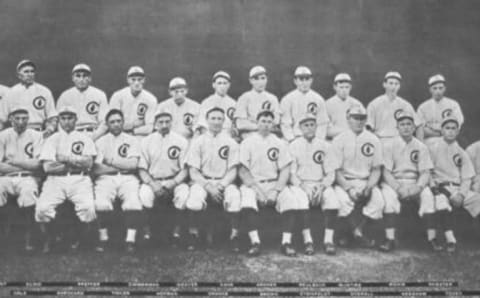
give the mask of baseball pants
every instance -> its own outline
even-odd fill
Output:
[[[384,213],[387,214],[399,214],[401,209],[401,201],[406,199],[400,199],[398,194],[391,186],[386,183],[381,183],[381,189],[382,193],[385,204]],[[435,201],[434,196],[429,187],[425,187],[420,194],[413,198],[412,199],[416,200],[419,204],[419,208],[418,213],[421,218],[425,214],[431,214],[435,212]],[[416,179],[402,179],[397,181],[402,185],[411,185],[416,183]]]
[[[205,210],[207,206],[207,202],[208,194],[206,190],[202,186],[198,184],[193,184],[190,188],[189,196],[186,203],[186,207],[188,210],[197,211]],[[223,206],[225,211],[230,212],[239,212],[241,208],[241,199],[240,192],[237,186],[230,184],[224,189],[223,200]],[[218,182],[218,180],[207,180],[213,183]]]
[[[320,204],[322,210],[338,210],[340,207],[340,205],[335,192],[332,187],[327,187],[321,195]],[[313,197],[312,196],[315,191],[315,189],[319,183],[314,181],[303,181],[301,187],[309,199],[309,203],[313,201]]]
[[[370,199],[364,207],[362,211],[363,215],[372,219],[377,220],[382,218],[385,203],[380,190],[378,187],[373,187]],[[335,186],[334,189],[338,200],[340,205],[339,213],[339,217],[346,217],[354,210],[355,204],[344,189],[339,186]],[[363,190],[367,183],[367,180],[352,179],[347,181],[349,185],[359,190]]]
[[[97,178],[95,182],[94,193],[95,191],[95,207],[97,211],[113,211],[113,201],[118,197],[122,202],[122,210],[127,211],[138,211],[142,209],[142,205],[139,198],[139,192],[140,184],[138,179],[133,175],[125,175],[120,174],[116,175],[103,175]]]
[[[179,210],[186,210],[186,204],[189,194],[189,185],[183,183],[176,186],[173,191],[173,198],[172,200],[175,208]],[[152,208],[154,204],[155,198],[154,192],[150,186],[146,184],[142,184],[140,187],[139,194],[140,201],[145,208]],[[164,199],[171,199],[170,197]]]
[[[38,178],[30,176],[24,177],[12,177],[4,176],[0,178],[0,207],[4,206],[7,202],[8,196],[17,196],[17,202],[19,207],[29,207],[34,206],[37,200],[38,196]]]
[[[473,217],[477,217],[480,213],[480,193],[469,191],[463,201],[458,203]],[[448,211],[452,211],[452,201],[443,194],[435,195],[435,210],[438,211],[446,210]],[[459,191],[459,186],[450,185],[449,186],[445,186],[448,191],[453,195]]]

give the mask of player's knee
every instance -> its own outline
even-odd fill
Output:
[[[240,200],[241,208],[242,209],[251,209],[258,210],[258,208],[256,200],[256,194],[254,190],[246,186],[242,185],[240,188],[241,202]]]
[[[277,212],[282,213],[286,211],[298,210],[297,209],[297,201],[292,191],[287,187],[280,192],[278,196],[276,204],[276,208]]]
[[[452,208],[447,197],[445,195],[441,194],[434,196],[435,202],[435,211],[451,211],[452,209]]]
[[[122,205],[122,210],[125,211],[138,211],[142,210],[142,203],[141,203],[137,192],[133,192],[135,193],[132,193],[125,195]]]
[[[425,187],[420,194],[420,203],[419,212],[418,212],[420,217],[424,215],[425,214],[430,214],[435,212],[435,199],[433,194],[430,189],[431,188]]]
[[[335,192],[333,188],[329,187],[324,190],[323,194],[322,207],[323,210],[336,210],[340,209],[340,204]]]
[[[140,186],[139,193],[139,199],[142,205],[147,208],[151,208],[153,207],[154,197],[153,191],[151,190],[150,186],[143,184]]]
[[[100,211],[111,211],[113,210],[113,206],[111,202],[108,200],[102,199],[99,195],[95,200],[95,210]]]
[[[50,205],[45,203],[43,200],[39,200],[36,205],[35,208],[35,220],[38,222],[50,222],[55,216],[55,209],[54,207]]]
[[[239,189],[234,185],[229,185],[225,188],[224,195],[224,207],[225,211],[230,212],[239,212],[241,209],[241,197]]]
[[[94,203],[84,203],[80,206],[75,206],[77,216],[81,222],[82,222],[86,223],[91,222],[95,219],[96,215],[95,211],[95,207]]]
[[[174,188],[174,194],[173,203],[175,208],[179,210],[185,210],[186,208],[186,203],[188,199],[190,193],[190,189],[188,185],[184,183],[181,184]]]
[[[301,188],[292,186],[293,187],[290,187],[292,198],[295,199],[296,203],[296,210],[308,210],[309,208],[309,199],[307,195]]]
[[[353,210],[354,208],[354,204],[345,190],[338,186],[335,186],[334,189],[337,200],[339,204],[339,216],[341,217],[345,217],[349,215]]]

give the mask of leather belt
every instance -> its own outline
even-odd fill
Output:
[[[461,185],[459,183],[449,182],[441,182],[443,183],[439,183],[440,188],[441,187],[448,186],[453,186],[457,187]]]
[[[204,175],[204,178],[208,180],[220,180],[224,178],[222,177],[211,177]]]
[[[76,129],[77,131],[82,132],[94,132],[95,130],[96,129],[92,127],[88,127],[86,128],[80,128]]]
[[[259,183],[264,183],[275,182],[277,181],[276,177],[275,179],[264,179],[259,181]]]
[[[117,171],[119,172],[109,173],[104,175],[113,175],[111,176],[118,175],[134,175],[135,173],[131,171]]]
[[[154,180],[161,181],[170,180],[174,178],[176,176],[169,176],[165,177],[159,178],[154,178]]]
[[[33,176],[33,173],[25,172],[18,172],[14,173],[10,173],[3,176],[7,177],[28,177]]]
[[[51,176],[72,176],[79,175],[84,176],[88,175],[88,172],[80,171],[70,171],[70,172],[59,174],[48,174]]]

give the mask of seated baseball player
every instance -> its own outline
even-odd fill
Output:
[[[212,82],[212,86],[214,90],[213,94],[203,100],[200,106],[198,119],[195,130],[197,134],[202,134],[208,130],[208,126],[206,116],[206,114],[211,108],[218,107],[224,110],[226,115],[224,124],[223,125],[223,131],[229,134],[233,137],[237,137],[237,131],[233,120],[235,111],[236,101],[227,94],[231,83],[231,77],[226,71],[218,71],[213,75]]]
[[[413,200],[418,201],[419,208],[418,212],[419,216],[423,218],[427,229],[427,238],[433,250],[438,250],[442,247],[438,244],[433,218],[435,210],[435,202],[434,197],[429,187],[430,171],[434,168],[427,147],[413,135],[415,130],[414,117],[411,113],[405,111],[399,114],[397,118],[397,125],[399,136],[393,139],[391,143],[384,145],[384,159],[383,182],[381,185],[381,189],[385,203],[384,213],[383,217],[385,228],[385,242],[379,246],[379,250],[387,252],[393,250],[396,244],[395,239],[396,218],[400,211],[402,202]]]
[[[251,243],[248,253],[249,256],[255,256],[260,254],[260,242],[258,216],[259,207],[270,206],[275,206],[276,211],[281,214],[282,243],[281,252],[287,256],[295,256],[296,252],[292,244],[292,236],[298,211],[306,211],[309,207],[308,197],[300,188],[293,186],[287,186],[290,174],[292,161],[286,141],[280,139],[271,132],[274,121],[274,114],[271,110],[260,111],[257,117],[258,131],[243,141],[240,146],[240,166],[239,173],[242,183],[240,188],[241,196],[241,208],[245,216],[246,226]]]
[[[79,220],[83,223],[81,231],[73,232],[71,236],[75,238],[71,248],[78,248],[79,240],[83,240],[89,235],[92,228],[90,224],[95,218],[95,207],[93,187],[89,172],[93,164],[93,158],[97,155],[95,145],[92,139],[84,133],[75,130],[76,118],[76,112],[71,106],[65,106],[59,110],[59,122],[61,129],[45,141],[40,154],[40,159],[47,177],[43,185],[41,193],[36,205],[35,215],[36,221],[41,224],[41,230],[45,240],[43,249],[45,253],[49,252],[52,233],[52,225],[56,215],[56,207],[68,200],[74,204],[76,214]]]
[[[189,186],[185,183],[188,173],[184,165],[186,152],[188,147],[188,141],[180,135],[171,131],[172,121],[172,114],[161,112],[155,115],[155,131],[141,141],[141,154],[138,167],[141,181],[139,196],[143,206],[147,212],[147,223],[144,228],[144,240],[151,240],[150,223],[156,215],[156,211],[153,205],[163,207],[173,203],[174,225],[172,236],[172,245],[177,247],[180,243],[181,229],[181,221],[184,216],[185,205],[189,194]]]
[[[169,113],[172,117],[172,126],[171,130],[187,139],[191,139],[194,133],[194,129],[198,120],[198,114],[200,105],[195,101],[187,97],[188,91],[188,86],[185,80],[180,77],[174,77],[169,83],[169,93],[171,97],[161,102],[158,106],[156,112],[159,113]]]
[[[308,198],[310,203],[310,208],[321,207],[324,215],[324,249],[327,254],[332,255],[336,252],[333,239],[335,228],[335,223],[338,215],[339,203],[332,187],[335,177],[335,172],[339,167],[336,154],[334,153],[331,145],[324,140],[316,136],[317,126],[317,115],[307,114],[299,120],[299,126],[304,136],[297,138],[289,145],[290,153],[293,159],[290,180],[292,185],[300,188],[304,191]],[[310,255],[314,253],[313,242],[310,231],[310,226],[309,211],[303,210],[298,212],[300,213],[305,247],[305,254]]]
[[[9,118],[12,126],[0,132],[0,209],[1,213],[0,218],[6,218],[8,214],[4,214],[6,202],[9,197],[15,197],[20,208],[22,219],[26,226],[25,233],[25,243],[24,250],[29,251],[34,250],[30,240],[34,219],[35,203],[38,195],[41,170],[41,164],[38,158],[42,142],[42,134],[39,132],[27,127],[29,118],[28,109],[21,107],[17,107],[12,110]]]
[[[215,204],[221,205],[226,212],[228,212],[231,218],[231,236],[232,250],[239,252],[238,241],[238,214],[240,211],[240,193],[237,187],[233,183],[237,175],[238,155],[238,145],[235,141],[229,134],[222,132],[226,115],[224,110],[215,106],[206,113],[208,128],[207,132],[192,140],[186,162],[192,182],[190,189],[190,194],[186,204],[187,209],[191,212],[190,219],[190,237],[189,250],[193,250],[198,243],[199,225],[207,226],[207,243],[212,241],[214,231],[214,227],[218,222],[206,219],[201,223],[201,218],[198,213],[204,213],[208,206]],[[213,208],[208,209],[213,212]],[[213,216],[211,212],[209,216]]]
[[[361,247],[371,248],[375,246],[375,241],[366,236],[363,231],[368,219],[373,221],[381,219],[384,207],[384,201],[380,190],[377,185],[381,176],[381,168],[383,163],[382,156],[382,146],[379,139],[372,133],[365,129],[365,125],[367,118],[365,109],[361,106],[355,106],[346,112],[350,129],[337,136],[333,141],[333,145],[338,155],[340,167],[336,172],[336,182],[335,191],[340,204],[339,215],[343,225],[347,225],[348,232],[353,228],[353,238]],[[342,246],[348,245],[350,239],[349,234],[342,233],[339,243]]]
[[[140,153],[139,144],[137,138],[122,131],[124,119],[123,113],[117,109],[112,109],[106,114],[105,121],[108,127],[108,133],[100,138],[96,141],[97,153],[92,174],[96,175],[94,188],[95,198],[95,205],[99,227],[99,240],[97,244],[96,250],[100,252],[104,251],[109,240],[108,229],[113,223],[113,203],[116,198],[120,199],[122,203],[121,207],[125,215],[125,222],[127,230],[126,239],[126,251],[131,253],[135,251],[135,241],[137,228],[140,223],[142,205],[139,198],[139,190],[140,184],[136,175]]]
[[[466,151],[469,156],[471,160],[476,174],[474,178],[473,177],[472,187],[471,189],[476,192],[480,192],[480,141],[476,141],[470,145],[466,148]]]
[[[453,230],[453,222],[452,207],[463,207],[472,217],[477,218],[480,213],[480,194],[476,192],[471,191],[472,180],[475,176],[475,172],[471,161],[468,155],[459,145],[456,141],[459,132],[460,122],[454,117],[448,117],[442,120],[441,128],[443,137],[430,144],[429,148],[434,167],[431,182],[432,192],[435,194],[436,212],[440,221],[443,225],[445,235],[447,252],[452,253],[456,251],[456,240]]]
[[[241,138],[243,140],[258,130],[256,117],[260,111],[267,110],[272,111],[275,117],[272,129],[277,134],[280,130],[280,106],[277,96],[267,91],[268,75],[266,69],[262,66],[253,66],[249,72],[249,81],[252,87],[252,89],[243,93],[238,99],[235,112],[235,122]]]

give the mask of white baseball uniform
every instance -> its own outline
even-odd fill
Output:
[[[223,109],[225,112],[225,121],[223,125],[223,130],[229,134],[233,125],[232,123],[234,118],[235,112],[236,104],[235,100],[228,95],[222,97],[215,93],[203,100],[200,106],[200,110],[198,116],[198,120],[195,127],[201,127],[208,128],[206,120],[206,113],[211,109],[217,107]]]
[[[363,190],[367,183],[369,177],[373,168],[383,165],[382,148],[380,140],[371,132],[364,130],[357,136],[351,129],[342,133],[335,138],[332,143],[338,155],[340,165],[340,169],[351,187]],[[382,218],[384,206],[384,201],[379,187],[373,187],[370,199],[363,209],[364,215],[375,220]],[[335,186],[335,192],[340,203],[339,216],[344,217],[348,216],[353,210],[355,205],[345,190],[339,186]]]
[[[9,160],[19,160],[38,159],[42,143],[42,134],[29,128],[20,135],[12,128],[8,128],[0,132],[0,161],[5,162]],[[16,196],[19,207],[29,207],[35,205],[38,196],[39,184],[39,174],[25,169],[21,171],[0,176],[0,206],[4,206],[7,202],[7,196]]]
[[[476,175],[472,186],[472,190],[479,192],[480,192],[480,141],[478,141],[474,143],[467,147],[466,151],[468,155],[469,155],[473,165]]]
[[[208,182],[216,183],[223,179],[227,172],[238,165],[239,153],[239,145],[226,133],[221,133],[214,136],[212,132],[209,131],[192,140],[187,156],[186,163],[188,166],[199,170],[200,172]],[[186,205],[189,210],[197,211],[204,210],[207,205],[207,200],[208,194],[202,185],[197,182],[193,181],[190,191],[190,195],[187,201]],[[226,212],[239,212],[241,208],[240,203],[240,192],[236,185],[230,184],[224,188],[224,198],[223,205]]]
[[[155,132],[141,140],[141,154],[139,164],[139,168],[147,171],[155,180],[159,180],[165,182],[172,180],[185,166],[185,157],[188,147],[188,141],[180,135],[174,132],[170,132],[164,137],[159,132]],[[185,210],[185,206],[189,193],[189,188],[187,184],[181,183],[174,188],[174,193],[173,202],[176,209]],[[155,196],[152,189],[149,185],[141,184],[139,195],[143,206],[147,208],[152,208],[154,203]]]
[[[139,190],[140,184],[135,171],[124,171],[120,170],[115,174],[102,175],[96,178],[94,187],[95,197],[95,202],[96,210],[101,211],[109,211],[113,210],[113,201],[118,197],[122,202],[122,210],[126,211],[141,210],[142,206],[139,197]],[[138,160],[140,157],[140,147],[137,138],[128,134],[122,132],[120,135],[116,136],[110,133],[103,136],[96,141],[97,155],[94,163],[102,164],[107,160],[115,161],[126,160],[133,158]]]
[[[416,183],[422,171],[431,171],[433,166],[428,149],[424,144],[414,137],[408,144],[400,136],[395,138],[388,144],[383,147],[384,161],[384,167],[391,172],[394,178],[402,185],[410,185]],[[401,207],[398,193],[384,181],[381,185],[382,194],[385,201],[385,208],[384,213],[392,213],[399,214]],[[420,194],[419,211],[418,211],[420,217],[424,214],[431,214],[435,212],[435,206],[434,197],[429,187],[425,187]]]
[[[293,159],[291,170],[291,181],[297,180],[301,183],[301,187],[311,202],[313,199],[312,195],[315,193],[315,188],[321,185],[325,186],[321,200],[321,206],[323,210],[335,210],[339,209],[339,204],[332,186],[335,178],[335,172],[339,166],[338,158],[331,144],[316,137],[309,142],[305,137],[299,137],[289,144],[290,153]]]
[[[1,100],[9,89],[8,87],[0,84],[0,100]]]
[[[67,199],[71,201],[75,206],[75,210],[78,217],[82,222],[92,222],[95,218],[95,208],[93,186],[91,179],[87,172],[77,169],[71,168],[67,174],[57,175],[48,175],[46,180],[43,185],[42,191],[36,205],[36,212],[35,217],[38,222],[49,222],[56,216],[56,207]],[[44,141],[40,156],[40,161],[57,161],[56,155],[59,154],[70,156],[91,156],[93,157],[97,155],[95,145],[92,139],[84,133],[76,131],[70,133],[60,130]]]
[[[172,131],[177,133],[189,140],[192,136],[193,130],[198,119],[198,116],[200,105],[196,102],[189,98],[185,98],[185,101],[179,106],[172,97],[159,104],[157,110],[157,114],[161,112],[166,112],[172,114]]]
[[[346,131],[350,129],[347,119],[347,111],[353,106],[364,106],[360,101],[353,97],[349,96],[344,100],[340,99],[336,94],[326,101],[326,106],[327,112],[329,119],[329,126],[327,130],[327,136],[333,139],[334,135],[329,131]]]
[[[93,86],[89,86],[86,90],[82,91],[75,87],[72,87],[64,91],[60,96],[57,102],[57,110],[59,110],[65,106],[70,106],[74,108],[77,115],[76,130],[93,132],[98,127],[100,123],[105,122],[105,116],[108,111],[108,101],[105,92]]]
[[[291,91],[283,97],[280,103],[281,113],[281,121],[280,119],[282,133],[285,139],[290,142],[297,137],[302,136],[302,133],[299,127],[299,122],[307,113],[315,115],[317,119],[317,125],[318,125],[316,134],[318,138],[325,139],[327,127],[329,121],[324,98],[320,94],[313,90],[303,93],[297,89]]]
[[[266,193],[275,188],[278,177],[278,173],[284,168],[292,163],[292,159],[286,142],[271,134],[266,137],[261,136],[258,132],[252,134],[240,144],[240,148],[239,159],[240,163],[248,169],[256,182],[260,184],[262,189]],[[308,210],[309,206],[309,201],[305,192],[298,187],[292,186],[287,186],[279,193],[275,203],[276,210],[280,213],[291,210]],[[255,190],[243,184],[240,188],[242,209],[251,208],[258,210],[257,200],[260,199]]]
[[[28,108],[29,118],[28,127],[37,130],[41,130],[45,120],[57,116],[53,96],[50,90],[46,87],[38,83],[34,83],[27,87],[19,82],[8,90],[0,102],[0,121],[4,122],[8,121],[8,117],[15,107],[21,106]]]

